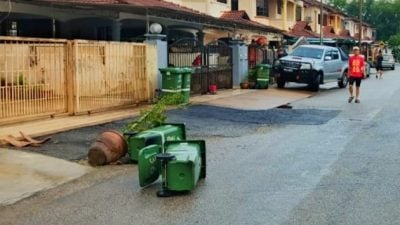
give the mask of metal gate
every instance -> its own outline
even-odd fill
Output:
[[[208,72],[209,84],[216,84],[219,89],[231,89],[233,85],[233,81],[232,58],[232,50],[225,42],[219,41],[209,43],[206,47],[208,54]]]
[[[205,46],[198,40],[191,38],[183,38],[168,46],[168,62],[169,66],[180,67],[193,67],[193,72],[191,82],[191,94],[207,94],[209,85],[216,84],[219,89],[227,89],[232,88],[233,83],[232,68],[232,50],[228,45],[221,41],[215,41]]]
[[[257,44],[252,44],[248,46],[248,57],[249,67],[250,69],[255,68],[257,64],[271,64],[273,61],[274,56],[270,54],[274,51],[271,50],[271,53],[269,51],[268,49],[264,47]]]

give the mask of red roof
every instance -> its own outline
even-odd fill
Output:
[[[285,33],[287,36],[296,37],[301,37],[312,38],[319,37],[319,34],[316,33],[312,31],[311,27],[310,27],[308,22],[304,21],[298,21],[293,27],[290,31]]]
[[[343,38],[348,39],[352,39],[351,35],[349,30],[345,29],[342,29],[339,34],[339,36],[341,36]]]
[[[249,21],[250,19],[246,12],[244,10],[241,10],[237,11],[226,11],[222,14],[220,18],[234,20],[245,20]]]
[[[67,0],[69,1],[63,0],[42,0],[45,1],[52,2],[69,3],[74,3],[91,4],[124,4],[124,1],[122,0]]]
[[[77,3],[94,5],[99,4],[105,4],[103,5],[110,4],[108,5],[123,4],[137,7],[150,8],[159,8],[168,9],[192,13],[201,14],[200,12],[186,7],[184,7],[174,3],[168,2],[161,0],[41,0],[44,1],[50,2],[67,3]]]
[[[277,31],[281,31],[279,29],[269,26],[256,22],[251,20],[246,12],[247,11],[241,10],[237,11],[226,11],[221,15],[220,19],[228,21],[235,23],[239,23],[245,25],[256,26],[262,28],[266,28]]]
[[[339,39],[343,39],[343,37],[339,35],[336,34],[333,27],[331,26],[324,26],[323,29],[323,37],[326,38]]]

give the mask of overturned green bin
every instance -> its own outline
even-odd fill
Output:
[[[258,64],[257,66],[256,64],[257,76],[257,85],[256,87],[260,89],[266,89],[269,87],[269,83],[271,66],[268,64]]]
[[[182,89],[182,74],[186,71],[181,68],[169,67],[170,68],[165,68],[159,69],[162,75],[162,96],[172,95],[177,93],[181,93]]]
[[[192,140],[188,141],[169,141],[165,143],[164,150],[158,145],[150,145],[140,150],[139,155],[139,182],[141,187],[147,186],[158,180],[161,174],[162,178],[163,191],[174,192],[182,192],[191,191],[196,187],[198,180],[206,177],[206,148],[205,141],[199,140]],[[163,154],[167,154],[171,156],[171,160],[162,167],[161,162],[156,158]]]
[[[176,158],[167,164],[166,177],[166,186],[168,190],[177,191],[189,191],[193,190],[196,186],[199,179],[206,177],[206,156],[205,141],[175,141],[171,142],[166,142],[165,147],[165,151],[172,155]]]
[[[130,135],[126,133],[123,135],[126,137],[128,144],[128,152],[130,159],[134,161],[138,161],[139,151],[143,148],[150,145],[158,145],[162,147],[166,141],[181,140],[186,140],[186,131],[185,124],[181,123],[169,123],[141,132],[137,134]]]

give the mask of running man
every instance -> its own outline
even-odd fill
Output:
[[[360,93],[360,89],[361,81],[365,76],[364,72],[365,66],[364,57],[360,55],[360,51],[359,47],[354,47],[353,50],[353,54],[355,55],[350,56],[349,61],[349,90],[350,96],[348,100],[349,104],[350,103],[354,100],[353,87],[354,83],[356,83],[356,86],[355,103],[360,103],[359,97]]]

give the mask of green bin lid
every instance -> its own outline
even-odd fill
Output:
[[[141,187],[143,187],[149,185],[154,182],[158,179],[161,173],[161,167],[160,163],[156,158],[157,154],[161,153],[161,146],[157,145],[151,145],[144,148],[139,151],[138,165],[139,183]]]
[[[192,73],[193,71],[194,70],[190,67],[185,67],[181,68],[184,74],[185,73]]]
[[[159,69],[161,73],[168,73],[168,72],[172,74],[181,74],[183,72],[182,68],[178,67],[169,67],[167,68],[161,68]]]
[[[262,67],[267,68],[271,68],[271,65],[267,64],[257,64],[256,67]]]

